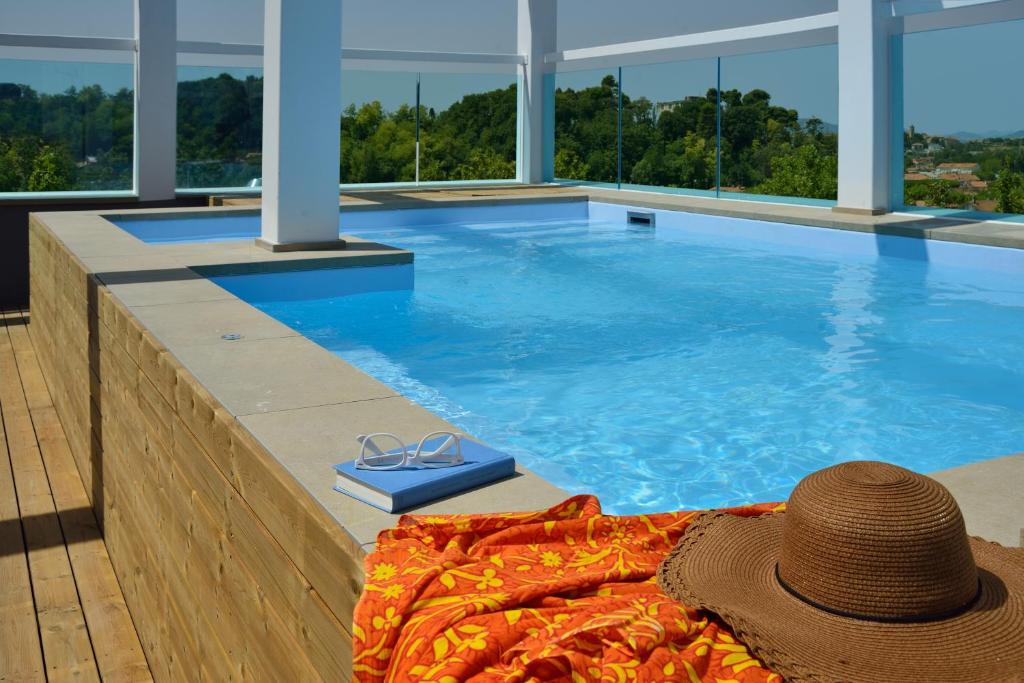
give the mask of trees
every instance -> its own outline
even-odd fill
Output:
[[[993,189],[997,202],[997,211],[1004,213],[1024,213],[1024,173],[1014,170],[1010,160],[1006,159],[1002,168],[993,184]]]
[[[4,161],[0,174],[0,191],[42,191],[122,189],[131,187],[131,164],[133,152],[133,100],[131,91],[124,89],[114,93],[106,93],[98,86],[71,88],[62,93],[40,94],[26,84],[0,83],[0,156]]]
[[[127,188],[131,183],[133,107],[131,90],[108,93],[93,85],[56,94],[40,94],[25,85],[0,84],[0,153],[6,161],[0,173],[0,186],[9,188],[94,189]],[[802,129],[796,111],[774,105],[768,92],[757,88],[745,93],[735,90],[721,92],[723,183],[773,193],[834,197],[835,135],[823,132],[823,123],[812,118]],[[262,78],[221,76],[181,82],[178,87],[178,185],[185,187],[238,186],[260,175],[262,116]],[[633,184],[713,189],[717,174],[717,124],[719,93],[712,88],[703,95],[688,97],[669,110],[657,113],[651,101],[622,94],[622,180]],[[467,95],[441,112],[420,109],[421,180],[506,179],[515,174],[517,92],[514,85],[497,90]],[[593,87],[556,91],[556,177],[615,183],[620,170],[617,143],[619,83],[609,74]],[[340,180],[347,183],[408,182],[415,178],[416,109],[407,105],[387,112],[379,102],[371,101],[347,108],[340,117],[341,156],[339,160]]]
[[[797,111],[773,103],[770,93],[764,90],[711,90],[684,98],[668,107],[622,93],[621,177],[624,183],[714,191],[719,174],[725,188],[764,194],[834,199],[837,191],[837,133],[818,118],[801,119]],[[62,93],[39,93],[24,84],[0,83],[0,191],[125,189],[131,186],[133,150],[133,93],[126,89],[106,93],[98,86],[75,87]],[[178,154],[180,187],[227,187],[244,185],[261,174],[262,78],[221,76],[179,83]],[[442,111],[420,108],[421,180],[509,179],[515,174],[517,94],[515,85],[465,96]],[[621,166],[617,144],[619,82],[609,74],[592,87],[555,90],[555,172],[557,178],[614,183]],[[339,179],[346,183],[409,182],[415,178],[416,110],[408,105],[387,112],[379,102],[371,101],[347,108],[340,117]],[[960,142],[950,139],[934,161],[972,159],[980,164],[979,176],[991,184],[983,196],[995,199],[999,212],[1024,213],[1024,144],[1014,139]],[[945,207],[962,206],[971,199],[955,182],[935,180],[906,183],[906,202]],[[904,138],[909,143],[930,139],[916,130]],[[722,136],[716,135],[720,115]]]
[[[68,189],[72,185],[71,177],[75,169],[70,155],[64,147],[58,144],[50,145],[43,143],[40,139],[26,135],[16,138],[0,139],[0,192],[37,192],[60,191]]]
[[[66,150],[60,147],[42,144],[32,164],[32,170],[27,181],[27,191],[32,192],[46,192],[62,190],[70,185],[73,168],[70,158]]]
[[[813,144],[805,144],[791,151],[771,158],[771,175],[756,187],[756,191],[763,194],[805,197],[835,197],[837,192],[838,156],[821,154]]]
[[[944,208],[962,208],[967,201],[967,195],[959,190],[959,184],[955,181],[934,179],[909,182],[905,183],[905,203],[910,204],[916,204]]]
[[[771,104],[771,95],[760,88],[745,93],[735,90],[721,92],[721,172],[723,184],[764,193],[834,199],[837,191],[837,134],[826,132],[824,122],[813,117],[801,126],[798,111]],[[714,190],[717,173],[717,124],[719,93],[711,88],[702,96],[690,96],[657,115],[650,101],[622,96],[622,180],[634,184]],[[599,86],[579,90],[563,89],[556,90],[556,177],[615,183],[618,167],[616,140],[617,83],[611,75],[604,77]]]
[[[353,105],[346,109],[341,119],[341,141],[340,174],[341,182],[350,183],[409,182],[415,179],[415,110],[405,104],[391,114],[386,113],[378,101],[362,104],[358,109]]]
[[[556,151],[554,161],[554,173],[557,178],[573,180],[586,180],[587,171],[587,167],[583,161],[572,148],[564,147]]]

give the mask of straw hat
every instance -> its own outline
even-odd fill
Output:
[[[859,461],[840,464],[809,475],[794,489],[785,512],[750,518],[712,512],[700,515],[658,569],[658,582],[667,594],[689,606],[717,613],[766,665],[790,682],[801,681],[877,682],[882,681],[1024,681],[1024,549],[1012,549],[967,536],[960,510],[949,492],[936,481],[900,467],[878,462]]]

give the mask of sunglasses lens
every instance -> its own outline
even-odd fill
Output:
[[[429,445],[425,444],[420,453],[420,461],[427,466],[442,466],[456,464],[461,461],[461,445],[458,435],[447,432],[430,434]]]
[[[369,468],[393,468],[403,464],[405,457],[403,447],[403,443],[393,436],[385,434],[377,434],[366,438],[363,443],[362,452],[362,461]]]

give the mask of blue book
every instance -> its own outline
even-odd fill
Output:
[[[380,471],[357,469],[353,460],[336,465],[337,478],[334,489],[387,512],[397,512],[513,475],[515,471],[515,462],[512,456],[464,438],[460,446],[464,463],[452,467],[434,468],[406,467],[394,470]],[[440,447],[443,437],[425,443],[426,450]],[[415,451],[416,443],[408,448],[410,452]]]

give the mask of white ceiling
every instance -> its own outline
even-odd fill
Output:
[[[834,11],[837,0],[624,0],[559,0],[558,50],[727,28],[744,24],[754,24]],[[515,50],[516,0],[343,0],[343,42],[347,47],[389,49],[511,53]],[[0,0],[0,32],[130,38],[133,32],[133,0]],[[178,31],[180,40],[243,43],[262,43],[263,0],[178,0]]]

